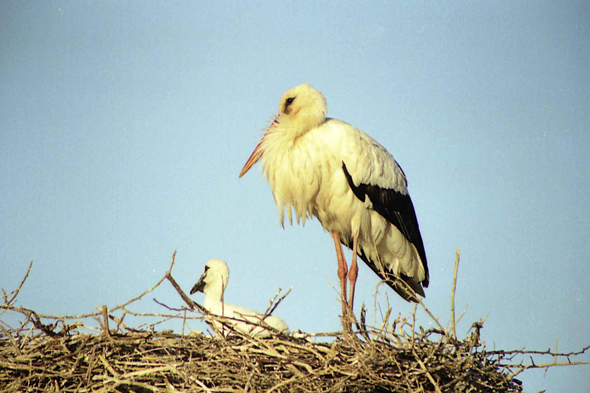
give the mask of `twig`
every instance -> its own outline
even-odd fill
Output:
[[[0,327],[13,346],[17,355],[21,356],[22,354],[20,350],[18,345],[14,339],[14,338],[10,332],[5,329],[1,324]]]
[[[277,300],[275,304],[276,299],[282,290],[282,288],[279,288],[277,292],[273,298],[270,302],[268,307],[264,314],[263,313],[264,318],[271,315],[282,301],[289,295],[293,288],[293,286],[291,286],[282,297]]]
[[[553,352],[557,353],[558,349],[559,337],[556,338],[555,351]],[[557,355],[554,355],[554,358],[553,363],[557,363]],[[546,376],[548,369],[547,367],[544,372],[544,376]]]
[[[590,363],[583,361],[578,361],[576,362],[558,363],[554,362],[546,364],[538,364],[522,365],[500,364],[503,368],[504,367],[512,369],[514,368],[519,370],[512,373],[510,377],[514,377],[519,374],[526,370],[533,369],[542,369],[552,367],[574,366],[575,365],[587,365]]]
[[[190,380],[201,387],[206,393],[211,393],[212,391],[203,383],[197,378],[189,375],[188,377],[189,379]]]
[[[117,332],[118,332],[122,324],[124,319],[127,314],[124,310],[123,314],[119,320],[114,320],[117,322],[116,331]]]
[[[456,253],[456,258],[454,268],[454,273],[452,286],[451,299],[452,326],[453,338],[457,341],[456,325],[457,321],[455,315],[455,298],[457,278],[458,274],[458,270],[460,259],[460,250],[458,247]]]
[[[583,354],[590,349],[590,345],[587,346],[578,351],[567,353],[555,353],[548,349],[544,351],[534,350],[511,350],[507,351],[501,350],[497,350],[487,351],[488,354],[495,355],[505,355],[522,354],[545,355],[555,356],[562,357],[577,356]]]
[[[112,375],[112,376],[116,378],[120,378],[120,374],[114,370],[112,366],[107,360],[103,354],[101,354],[100,353],[99,358],[106,370],[108,370]]]
[[[111,311],[111,312],[115,311],[119,309],[122,309],[128,305],[140,299],[147,294],[151,292],[161,284],[167,277],[167,276],[172,269],[173,266],[175,262],[176,249],[172,255],[172,259],[170,267],[166,275],[165,275],[153,286],[138,296],[121,305],[117,306],[109,311]]]
[[[434,387],[436,392],[438,393],[442,393],[442,392],[437,382],[436,382],[431,374],[426,367],[424,363],[420,358],[417,353],[416,353],[414,348],[412,348],[412,352],[414,356],[414,357],[420,365],[422,369],[425,373],[427,377]]]
[[[109,324],[108,309],[106,305],[103,305],[102,308],[103,323],[102,321],[103,331],[104,333],[107,337],[111,337],[109,328]]]
[[[168,271],[164,277],[164,278],[168,280],[176,290],[177,292],[185,302],[191,309],[195,309],[195,308],[202,312],[206,310],[201,306],[188,297],[175,280],[170,273],[170,271]]]
[[[11,299],[5,301],[4,306],[11,306],[11,304],[16,298],[24,284],[28,277],[31,270],[33,264],[33,260],[31,260],[25,275],[21,282],[17,288],[16,290],[12,291],[13,295]],[[8,294],[4,295],[5,299]]]

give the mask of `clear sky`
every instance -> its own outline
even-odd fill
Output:
[[[279,287],[294,289],[276,312],[294,329],[315,332],[339,330],[339,305],[336,299],[337,265],[332,241],[315,219],[303,226],[280,228],[270,188],[255,170],[238,180],[238,174],[276,110],[283,91],[308,81],[327,96],[329,116],[345,120],[374,137],[393,154],[405,171],[423,235],[432,277],[425,302],[442,323],[448,322],[455,248],[462,249],[456,308],[467,309],[460,331],[464,334],[472,322],[488,316],[482,332],[489,348],[546,350],[559,339],[559,351],[575,351],[590,343],[590,223],[590,6],[584,1],[554,2],[536,1],[516,2],[211,2],[159,2],[1,1],[0,10],[0,288],[16,288],[32,258],[34,270],[19,297],[19,304],[42,313],[58,315],[92,312],[97,305],[117,306],[153,285],[167,270],[173,250],[178,250],[174,275],[186,291],[196,282],[208,258],[225,258],[232,272],[225,300],[262,311]],[[590,383],[590,366],[524,373],[525,390],[586,392]],[[163,311],[151,297],[175,307],[182,303],[167,283],[135,307],[135,311]],[[362,264],[355,303],[367,302],[371,319],[376,276]],[[396,313],[406,314],[413,308],[383,286]],[[429,318],[420,315],[419,323],[429,327]]]

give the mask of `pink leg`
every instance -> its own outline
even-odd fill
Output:
[[[355,287],[358,274],[357,258],[358,240],[358,233],[353,236],[353,252],[351,265],[350,270],[348,276],[350,283],[350,296],[349,305],[351,310],[353,310],[354,299]]]
[[[346,292],[346,279],[348,272],[348,268],[345,260],[341,243],[340,238],[338,234],[333,231],[331,234],[333,238],[336,250],[338,262],[338,276],[340,280],[341,289],[342,305],[342,317],[346,320],[345,316],[347,315]]]

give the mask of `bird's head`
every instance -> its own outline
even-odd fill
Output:
[[[206,294],[218,295],[221,300],[229,279],[229,269],[225,261],[218,259],[212,259],[206,263],[203,273],[198,281],[191,289],[190,294],[193,294],[197,292],[202,292]]]
[[[294,140],[315,127],[319,126],[325,121],[327,113],[327,104],[325,98],[322,93],[315,89],[310,84],[306,83],[292,88],[282,95],[279,105],[279,113],[260,141],[244,166],[239,177],[242,177],[264,155],[264,148],[263,143],[268,134],[272,132],[280,132],[285,134],[289,139]]]
[[[282,95],[279,106],[279,115],[276,120],[280,123],[285,122],[289,124],[289,128],[298,134],[302,134],[324,122],[327,114],[327,104],[324,95],[309,84],[304,84],[293,87]]]

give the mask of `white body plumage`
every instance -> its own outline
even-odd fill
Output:
[[[263,316],[255,311],[247,308],[227,303],[224,300],[224,293],[229,280],[229,269],[225,261],[218,259],[211,259],[205,266],[203,274],[191,290],[191,295],[198,291],[205,293],[205,297],[203,305],[205,309],[214,315],[228,317],[223,322],[244,333],[259,337],[267,337],[271,335],[271,331],[260,326],[262,324]],[[275,316],[268,316],[264,319],[264,323],[281,332],[288,332],[288,326],[283,320]],[[214,318],[209,318],[215,329],[219,334],[227,335],[231,331]]]

